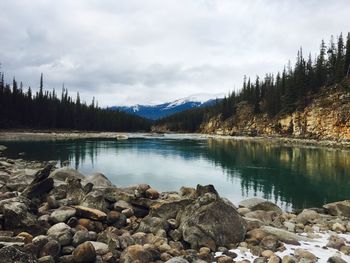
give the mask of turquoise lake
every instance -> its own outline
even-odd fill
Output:
[[[235,204],[244,199],[255,196],[265,198],[278,204],[287,210],[308,207],[318,207],[325,203],[350,198],[350,159],[348,151],[320,148],[315,148],[280,146],[269,143],[248,140],[214,139],[191,139],[179,137],[175,138],[131,138],[127,140],[102,139],[32,141],[0,141],[0,144],[9,147],[4,153],[7,157],[42,161],[51,160],[58,160],[58,165],[65,160],[69,160],[72,167],[87,175],[97,172],[104,173],[116,186],[127,186],[142,183],[147,183],[160,191],[176,191],[182,186],[190,186],[194,187],[198,184],[213,184],[221,195],[228,198]]]

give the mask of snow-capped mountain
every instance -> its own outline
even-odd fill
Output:
[[[153,120],[156,120],[179,112],[193,108],[200,107],[208,106],[214,104],[218,100],[222,99],[226,94],[206,94],[196,94],[180,99],[174,101],[156,105],[144,105],[122,106],[115,106],[111,108],[116,109],[129,113]]]

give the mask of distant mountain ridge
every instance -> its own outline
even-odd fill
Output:
[[[128,113],[143,117],[149,119],[153,120],[157,120],[171,115],[176,113],[190,109],[199,107],[203,107],[213,105],[217,101],[222,99],[226,95],[219,93],[221,94],[206,94],[196,94],[180,99],[170,102],[160,104],[156,105],[139,105],[139,104],[131,106],[115,106],[110,108],[112,109],[119,110]]]

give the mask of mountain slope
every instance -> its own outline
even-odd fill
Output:
[[[145,105],[123,106],[116,106],[111,109],[117,109],[127,113],[129,113],[153,120],[157,120],[171,115],[177,113],[190,109],[195,108],[209,106],[215,104],[219,100],[225,96],[222,94],[195,94],[197,95],[192,95],[188,97],[176,100],[172,102],[165,103],[157,105]]]

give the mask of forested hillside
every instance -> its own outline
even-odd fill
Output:
[[[304,109],[321,91],[326,92],[328,87],[332,87],[337,83],[337,88],[345,91],[350,88],[348,80],[350,72],[350,33],[348,33],[345,41],[341,33],[336,39],[332,36],[327,46],[322,39],[319,53],[314,59],[311,54],[305,55],[301,47],[298,51],[295,64],[292,66],[290,62],[284,67],[282,71],[275,74],[269,73],[262,77],[257,76],[254,80],[248,77],[244,76],[242,88],[237,92],[233,92],[227,97],[220,102],[213,106],[205,108],[186,111],[160,120],[153,128],[153,130],[161,130],[182,131],[191,132],[198,131],[210,121],[214,118],[219,119],[221,123],[231,121],[234,125],[237,111],[245,105],[248,105],[254,115],[270,119]]]
[[[50,91],[45,91],[43,85],[43,75],[41,75],[39,91],[33,94],[30,86],[25,92],[22,82],[18,85],[14,77],[12,85],[8,84],[4,82],[4,73],[0,73],[0,129],[17,128],[46,129],[64,129],[106,131],[136,131],[141,130],[145,131],[149,129],[150,123],[145,119],[114,110],[102,109],[98,106],[94,98],[89,105],[81,101],[78,93],[75,99],[68,95],[68,90],[63,88],[60,97],[54,90]]]

